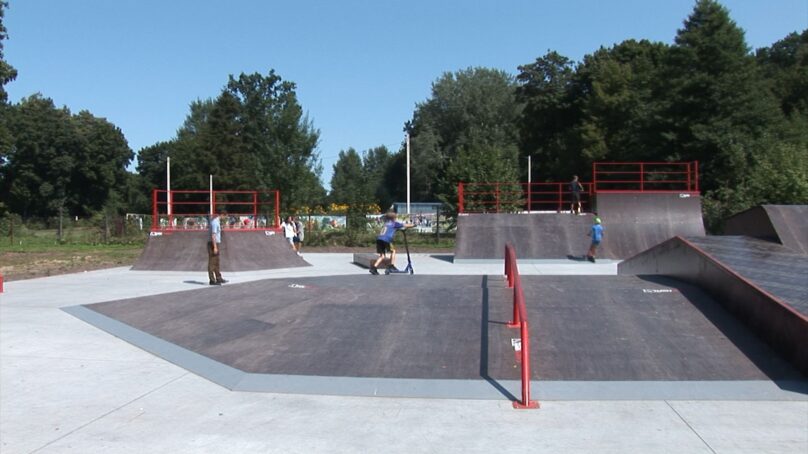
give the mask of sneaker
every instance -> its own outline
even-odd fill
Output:
[[[217,282],[220,284],[224,284],[229,282],[230,281],[223,279],[221,279]]]
[[[587,260],[593,263],[595,263],[595,258],[592,256],[587,256]]]
[[[302,253],[301,252],[297,252],[298,257],[299,256],[302,256]]]
[[[377,275],[379,274],[377,268],[375,267],[370,267],[370,269],[369,270],[372,275]]]
[[[222,285],[221,282],[215,281],[211,281],[210,280],[209,285]]]
[[[398,272],[399,270],[396,266],[392,265],[391,264],[388,268],[388,270]]]

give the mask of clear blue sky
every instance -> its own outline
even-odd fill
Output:
[[[432,82],[445,72],[476,66],[494,67],[516,74],[518,65],[529,63],[551,49],[576,60],[597,49],[632,38],[671,42],[694,5],[694,0],[444,0],[387,1],[383,0],[262,1],[258,0],[11,0],[4,20],[11,38],[5,42],[6,60],[18,70],[18,79],[7,86],[12,101],[39,92],[76,112],[85,109],[120,126],[133,150],[172,138],[187,114],[190,101],[216,97],[230,74],[266,72],[273,67],[282,78],[296,83],[299,100],[321,135],[318,149],[324,165],[323,180],[327,187],[338,152],[352,146],[360,151],[383,144],[396,151],[403,140],[402,125],[410,119],[416,103],[428,99]],[[748,44],[753,48],[767,46],[792,32],[808,29],[808,0],[723,0],[735,21],[745,30]]]

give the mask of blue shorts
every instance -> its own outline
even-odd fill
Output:
[[[592,240],[591,245],[595,247],[599,246],[601,242],[600,240]]]

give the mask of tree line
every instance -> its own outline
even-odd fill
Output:
[[[589,175],[593,161],[700,161],[706,219],[712,228],[728,215],[760,203],[808,203],[808,30],[790,34],[770,46],[752,51],[727,9],[715,0],[698,0],[671,44],[632,39],[595,50],[577,62],[551,50],[532,62],[519,66],[515,75],[495,68],[469,68],[443,74],[433,82],[430,98],[416,104],[412,118],[402,126],[411,141],[411,184],[413,200],[456,203],[456,182],[526,181],[526,157],[532,157],[534,181],[564,181],[574,174]],[[0,209],[28,216],[53,215],[57,210],[80,215],[106,210],[148,212],[150,189],[165,187],[165,158],[172,157],[172,188],[203,189],[212,173],[220,189],[282,189],[284,211],[332,203],[384,207],[405,198],[405,145],[394,151],[384,146],[358,151],[352,148],[340,151],[327,194],[320,180],[322,166],[317,149],[319,134],[297,100],[294,82],[284,80],[274,72],[231,75],[217,97],[192,102],[186,119],[173,138],[139,150],[136,174],[125,172],[134,156],[118,127],[85,111],[73,114],[42,95],[32,95],[15,104],[8,103],[4,88],[17,74],[3,58],[2,45],[6,35],[2,22],[4,3],[0,6]]]

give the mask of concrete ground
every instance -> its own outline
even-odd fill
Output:
[[[60,310],[68,306],[199,288],[207,279],[204,273],[129,271],[126,267],[107,270],[5,283],[5,293],[0,294],[0,453],[111,453],[244,452],[415,453],[524,452],[673,453],[808,453],[808,401],[802,397],[774,401],[748,400],[544,400],[540,410],[516,411],[507,400],[477,400],[350,397],[232,392],[110,335]],[[351,254],[305,254],[312,267],[226,274],[231,284],[266,278],[368,273],[350,264]],[[417,274],[502,274],[501,264],[453,264],[447,257],[413,256]],[[616,263],[547,263],[519,264],[522,274],[616,274]],[[367,277],[377,279],[395,279],[403,277]]]

